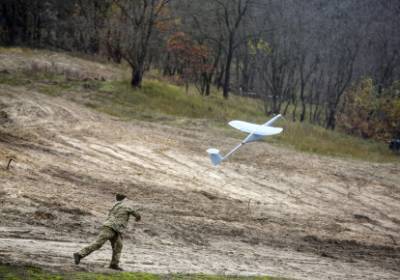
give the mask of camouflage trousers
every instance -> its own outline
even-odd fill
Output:
[[[108,227],[104,226],[101,230],[97,238],[93,243],[86,247],[82,249],[78,254],[83,258],[87,256],[93,252],[100,249],[104,244],[105,242],[110,241],[112,249],[112,259],[110,265],[116,265],[118,266],[120,258],[123,245],[122,241],[122,237],[121,233],[119,233]]]

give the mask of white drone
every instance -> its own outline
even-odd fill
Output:
[[[240,148],[244,145],[248,143],[257,141],[265,137],[270,136],[277,135],[283,132],[283,128],[272,127],[271,125],[277,120],[283,116],[279,114],[270,120],[266,123],[262,125],[255,124],[242,121],[233,121],[229,122],[230,126],[243,132],[249,133],[249,135],[237,146],[227,154],[224,156],[221,155],[219,149],[211,148],[207,150],[208,153],[214,166],[217,166],[221,164],[221,162],[225,160]]]

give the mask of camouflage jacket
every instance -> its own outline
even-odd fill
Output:
[[[106,222],[102,225],[111,228],[117,232],[122,233],[126,229],[129,219],[130,215],[137,217],[140,215],[131,207],[133,207],[132,202],[126,199],[124,199],[124,200],[116,202],[109,212],[109,214]]]

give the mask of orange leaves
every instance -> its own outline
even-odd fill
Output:
[[[155,22],[154,25],[156,29],[160,32],[165,33],[171,30],[175,25],[175,21],[171,19],[172,20],[160,20]]]
[[[192,74],[199,73],[209,72],[212,66],[206,63],[210,54],[209,48],[206,45],[198,44],[191,39],[188,35],[183,32],[177,32],[168,39],[167,44],[167,49],[170,54],[174,57],[175,61],[184,72]]]
[[[166,0],[159,0],[155,8],[157,16],[156,20],[154,24],[155,28],[160,32],[164,33],[170,31],[176,26],[177,20],[177,19],[173,17],[172,18],[171,11],[167,5],[165,5],[169,2]]]

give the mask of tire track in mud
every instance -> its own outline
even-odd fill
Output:
[[[143,208],[144,223],[128,229],[127,246],[123,258],[125,269],[159,273],[178,272],[234,274],[241,275],[265,274],[305,279],[400,279],[398,237],[395,233],[400,231],[400,220],[396,218],[400,181],[394,174],[400,170],[400,166],[361,163],[313,156],[279,148],[263,143],[247,147],[247,153],[234,158],[220,169],[212,168],[205,152],[207,143],[199,133],[156,124],[119,122],[59,98],[50,98],[18,88],[7,90],[7,97],[3,98],[4,86],[0,86],[1,103],[6,103],[13,126],[6,134],[0,129],[0,147],[18,154],[18,161],[11,172],[0,178],[2,207],[0,211],[0,227],[24,229],[29,226],[30,231],[19,233],[22,238],[0,230],[0,261],[10,260],[14,263],[26,263],[33,259],[33,263],[63,271],[78,269],[69,263],[70,253],[93,239],[112,202],[114,192],[123,191],[137,200],[138,207]],[[109,249],[105,248],[100,253],[89,258],[79,270],[103,271],[109,256]],[[230,148],[236,139],[215,139]],[[268,152],[260,156],[259,149]],[[18,134],[25,127],[24,136]]]

